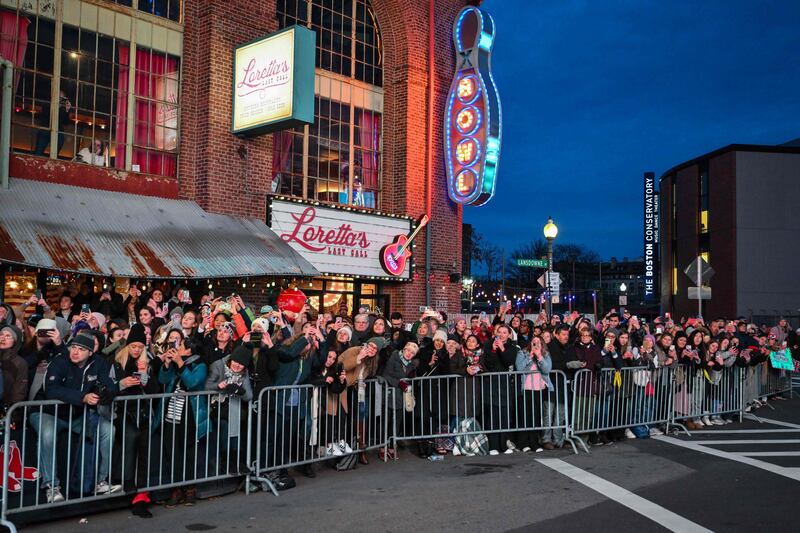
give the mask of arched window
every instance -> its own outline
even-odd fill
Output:
[[[277,16],[281,29],[296,24],[309,27],[317,33],[317,88],[314,124],[274,134],[274,141],[272,190],[276,193],[314,200],[380,209],[382,120],[383,92],[382,42],[374,14],[368,0],[277,0]]]
[[[317,33],[317,44],[316,67],[376,86],[382,86],[383,70],[382,43],[373,10],[367,0],[277,0],[277,13],[280,29],[297,24],[309,27]]]

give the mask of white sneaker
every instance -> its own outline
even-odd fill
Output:
[[[745,409],[745,413],[746,412],[748,413],[752,411],[752,406],[748,405]]]
[[[60,491],[60,487],[51,487],[47,486],[46,491],[47,503],[54,503],[64,501],[64,497]]]
[[[714,425],[710,420],[708,416],[705,416],[701,417],[701,420],[704,425],[709,426]]]
[[[345,440],[341,440],[338,447],[343,454],[349,454],[353,453],[353,449],[350,446]]]
[[[710,418],[710,422],[714,425],[724,425],[725,423],[720,416],[713,416]]]
[[[332,456],[336,457],[344,455],[343,454],[343,452],[339,444],[332,444],[327,448],[326,453],[327,456]]]
[[[531,451],[531,447],[527,446],[522,449],[523,454],[524,453],[527,453]]]
[[[665,434],[659,429],[654,427],[655,428],[651,428],[649,432],[651,436],[657,436]]]
[[[122,489],[122,485],[109,484],[107,481],[104,480],[97,483],[95,490],[95,494],[112,494],[121,490]]]
[[[499,452],[496,450],[490,450],[489,453],[490,456],[495,456],[499,455]]]
[[[518,449],[517,448],[514,442],[510,440],[508,440],[507,439],[506,444],[507,449],[514,451]]]
[[[696,426],[702,427],[706,425],[706,424],[703,423],[701,419],[694,419],[693,421]]]
[[[452,450],[452,455],[455,456],[460,456],[461,454],[461,452],[458,446],[454,446],[454,447]]]
[[[535,451],[535,453],[539,453],[544,451],[544,449],[540,447],[538,447]]]
[[[632,432],[630,428],[626,428],[625,431],[625,437],[628,439],[635,439],[636,437],[634,433]]]
[[[507,454],[513,454],[514,452],[514,450],[509,448],[510,449],[507,449],[502,453]]]

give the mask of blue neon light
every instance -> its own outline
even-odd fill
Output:
[[[494,39],[492,35],[482,31],[480,38],[479,47],[486,51],[490,51],[493,44]]]

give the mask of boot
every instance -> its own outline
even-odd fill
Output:
[[[365,422],[359,420],[358,425],[358,438],[359,448],[362,450],[359,454],[359,463],[363,465],[368,465],[369,461],[366,452],[364,451],[366,447],[365,440],[366,437],[365,433]]]

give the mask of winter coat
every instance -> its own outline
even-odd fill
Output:
[[[274,386],[300,385],[306,383],[313,370],[320,365],[319,355],[327,352],[324,341],[320,345],[320,352],[311,351],[304,356],[300,356],[309,343],[305,336],[300,336],[290,344],[281,344],[278,349],[279,366],[275,376]],[[300,388],[295,389],[280,389],[276,391],[269,401],[270,410],[283,414],[285,408],[297,407],[300,417],[306,416],[310,395],[310,391]]]
[[[44,386],[37,399],[59,400],[72,406],[73,416],[81,416],[85,405],[83,401],[84,396],[90,393],[98,394],[103,387],[111,397],[119,393],[117,385],[111,377],[111,366],[98,354],[93,354],[81,365],[74,364],[69,357],[57,357],[50,362],[45,375]],[[68,418],[70,409],[58,409],[58,418]]]
[[[408,364],[404,364],[402,352],[395,350],[389,358],[385,368],[381,376],[386,382],[390,386],[394,388],[392,392],[393,400],[390,404],[390,407],[396,410],[403,409],[404,405],[403,394],[399,386],[400,381],[414,376],[416,372],[415,360],[410,361]]]
[[[539,373],[540,378],[547,390],[553,391],[554,387],[550,377],[550,373],[552,369],[552,361],[549,354],[545,354],[540,362],[525,350],[520,350],[516,359],[516,370],[526,372]],[[527,390],[528,391],[536,390],[534,385],[537,378],[532,375],[523,375],[518,377],[520,381],[520,392]]]
[[[482,408],[482,387],[487,377],[480,377],[486,370],[484,352],[478,349],[473,355],[460,349],[451,357],[447,356],[447,374],[463,376],[463,380],[451,380],[449,384],[449,415],[463,418],[476,417]],[[481,373],[472,376],[467,372],[467,368],[470,364],[470,359],[480,367]]]
[[[171,393],[175,391],[179,383],[184,391],[189,392],[202,391],[204,389],[208,368],[199,355],[192,355],[185,360],[182,368],[178,370],[176,364],[162,366],[158,374],[158,380],[164,387],[164,392]],[[187,412],[193,414],[197,430],[197,438],[202,438],[209,433],[208,420],[208,402],[206,396],[198,395],[188,397],[189,410]],[[162,423],[162,414],[166,412],[169,398],[163,398],[164,406],[157,408],[153,425],[154,430]]]
[[[218,415],[228,421],[228,437],[237,437],[240,432],[243,407],[242,402],[250,402],[253,398],[253,391],[249,374],[246,366],[241,373],[231,373],[228,366],[231,355],[212,363],[205,382],[205,389],[211,391],[220,391],[219,384],[223,381],[231,380],[231,384],[240,385],[236,395],[223,392],[210,398],[211,408],[216,404],[223,412]],[[211,422],[216,424],[217,418],[212,410]],[[230,378],[225,376],[230,373]]]
[[[18,402],[27,400],[29,379],[28,366],[26,362],[19,354],[22,343],[23,335],[21,331],[15,326],[3,326],[10,327],[15,331],[17,340],[11,348],[4,350],[0,350],[0,365],[2,368],[2,398],[5,406],[9,407]]]
[[[492,342],[488,342],[484,351],[486,355],[485,361],[488,372],[493,373],[505,373],[514,368],[519,347],[509,338],[504,344],[504,350],[499,350],[495,351],[492,346]],[[488,387],[489,393],[483,395],[483,400],[490,403],[494,406],[499,406],[503,407],[507,406],[514,389],[509,389],[509,383],[514,381],[514,376],[492,376],[483,379],[482,383],[484,388]]]

